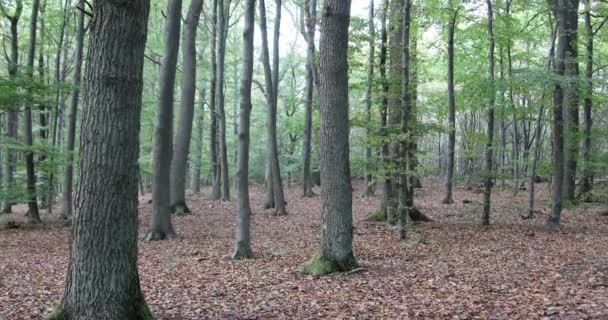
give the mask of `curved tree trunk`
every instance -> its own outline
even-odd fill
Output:
[[[167,18],[165,24],[165,50],[163,57],[160,74],[159,85],[160,92],[154,132],[153,177],[152,189],[153,205],[150,227],[144,239],[150,241],[176,238],[176,234],[171,223],[170,170],[172,160],[173,110],[175,76],[179,47],[182,0],[169,0],[167,6]]]
[[[192,128],[194,113],[194,107],[196,91],[196,33],[200,15],[202,10],[203,0],[193,0],[190,4],[185,22],[182,36],[183,74],[181,94],[181,104],[178,130],[175,142],[174,155],[171,168],[171,204],[172,212],[181,215],[190,213],[185,197],[187,163],[192,132]]]
[[[149,0],[132,0],[127,7],[110,1],[94,1],[93,6],[93,18],[84,92],[84,114],[80,142],[80,164],[70,256],[63,301],[51,319],[90,320],[131,319],[153,319],[152,315],[145,302],[140,287],[137,266],[137,178],[139,150],[140,116],[142,101],[144,55],[149,7]]]
[[[232,258],[237,259],[250,258],[252,255],[251,249],[250,228],[250,219],[251,211],[249,201],[249,192],[248,169],[249,169],[250,115],[252,107],[251,98],[251,93],[253,70],[254,34],[255,0],[247,0],[245,4],[245,18],[243,35],[242,67],[240,89],[240,121],[238,138],[239,142],[237,157],[238,199],[237,228],[236,230],[235,249]]]
[[[73,179],[73,155],[75,146],[75,142],[77,115],[80,90],[82,63],[83,59],[84,36],[85,32],[84,27],[84,21],[85,19],[83,11],[79,9],[76,36],[76,53],[70,101],[70,112],[68,122],[68,127],[66,147],[67,160],[64,173],[62,207],[61,218],[68,219],[72,216],[72,201]],[[84,0],[79,0],[79,7],[84,9]]]

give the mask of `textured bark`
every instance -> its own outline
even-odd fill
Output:
[[[204,81],[201,90],[201,108],[200,115],[195,115],[196,121],[196,127],[194,143],[194,148],[192,158],[191,185],[191,190],[195,193],[200,193],[201,166],[201,162],[203,146],[203,139],[204,117],[204,106],[206,91],[205,85]]]
[[[366,96],[365,98],[366,108],[366,115],[367,131],[368,139],[371,134],[371,130],[370,128],[372,121],[371,117],[372,101],[373,75],[374,75],[375,43],[374,12],[374,0],[370,0],[369,7],[368,25],[369,47],[367,71]],[[372,158],[371,145],[367,142],[365,148],[364,184],[365,188],[363,194],[365,197],[369,197],[374,194],[374,190],[372,182],[371,166]]]
[[[418,159],[418,139],[420,139],[420,131],[417,117],[418,83],[418,60],[417,56],[418,30],[418,26],[415,30],[412,26],[412,31],[410,35],[410,79],[409,79],[411,94],[411,100],[409,128],[412,136],[408,150],[408,164],[410,169],[409,184],[411,190],[409,194],[411,203],[413,204],[414,193],[413,188],[422,188],[422,184],[419,176],[417,173],[417,169],[419,164]],[[416,12],[415,8],[412,4],[412,9],[414,13]]]
[[[529,168],[528,183],[528,214],[525,218],[529,219],[534,216],[535,196],[536,169],[542,146],[543,116],[545,112],[545,106],[544,102],[547,89],[547,81],[545,81],[540,99],[541,103],[536,119],[534,135],[535,144]],[[554,62],[555,52],[555,43],[557,32],[557,26],[553,27],[553,21],[551,20],[552,28],[551,39],[551,44],[548,52],[546,65],[544,69],[545,73],[549,72],[551,67]],[[549,15],[550,19],[551,19],[551,15]]]
[[[553,96],[553,174],[551,195],[552,205],[551,214],[548,218],[545,224],[545,228],[552,230],[559,229],[560,225],[562,205],[562,192],[564,176],[564,136],[563,113],[564,106],[569,99],[565,98],[567,89],[564,85],[563,81],[556,81]],[[558,43],[555,60],[555,74],[558,79],[562,79],[565,75],[567,67],[567,59],[572,58],[568,52],[568,48],[576,35],[574,31],[577,27],[577,15],[578,1],[574,0],[551,0],[551,8],[557,18],[558,26]]]
[[[495,47],[493,27],[493,6],[491,0],[486,0],[488,25],[487,24],[488,40],[489,45],[488,48],[488,111],[487,136],[487,141],[485,151],[485,166],[484,189],[484,198],[482,224],[485,225],[490,225],[491,195],[493,180],[493,159],[494,137],[494,106],[495,102],[494,65],[494,51]]]
[[[171,207],[173,212],[180,215],[190,213],[185,197],[186,179],[187,164],[191,138],[194,113],[194,109],[196,90],[196,33],[203,4],[203,0],[193,0],[190,4],[184,25],[182,36],[183,76],[182,80],[181,99],[179,122],[171,168]]]
[[[8,12],[0,2],[0,13],[10,21],[10,58],[8,62],[8,74],[10,79],[14,79],[18,71],[18,61],[19,55],[18,48],[18,24],[22,13],[23,5],[22,0],[17,0],[15,11],[12,15]],[[14,182],[15,164],[16,158],[14,152],[10,147],[5,150],[6,160],[5,170],[3,178],[5,197],[3,201],[1,212],[6,213],[12,212],[12,204],[13,200],[10,195]],[[11,110],[7,112],[6,123],[6,132],[7,138],[15,142],[17,138],[18,130],[18,123],[19,119],[17,110]]]
[[[561,0],[569,9],[565,17],[566,21],[566,33],[569,40],[566,44],[565,62],[565,67],[564,74],[566,83],[564,87],[563,105],[564,135],[564,174],[562,192],[562,200],[575,201],[575,186],[576,174],[578,163],[580,138],[579,135],[579,76],[578,53],[578,14],[579,0]]]
[[[585,89],[583,109],[583,139],[582,152],[583,162],[582,179],[579,193],[582,194],[591,191],[593,184],[593,171],[591,167],[592,123],[593,93],[593,77],[594,47],[594,32],[591,20],[591,0],[585,0],[585,10],[584,21],[586,37],[585,72]]]
[[[449,131],[448,136],[447,159],[447,174],[445,188],[445,196],[442,203],[446,204],[450,204],[454,203],[453,196],[453,184],[455,160],[455,138],[456,134],[455,117],[455,108],[454,75],[454,36],[458,11],[458,9],[453,8],[453,2],[450,0],[450,6],[453,13],[448,24],[448,41],[447,45],[448,65],[447,83],[448,99],[448,123]]]
[[[63,189],[62,205],[61,218],[66,219],[71,218],[72,213],[73,168],[73,156],[75,145],[76,126],[78,106],[80,92],[81,74],[83,57],[84,39],[85,30],[84,29],[84,13],[79,9],[76,33],[76,50],[75,63],[73,77],[73,82],[70,95],[70,112],[68,122],[68,128],[66,146],[66,151],[67,157],[64,174]],[[84,8],[84,0],[79,0],[78,7]]]
[[[140,287],[137,266],[137,179],[139,148],[140,115],[142,100],[143,76],[143,66],[149,4],[148,0],[134,0],[127,3],[117,1],[94,1],[93,6],[93,15],[84,93],[84,114],[80,140],[80,163],[70,257],[63,301],[55,314],[55,319],[76,320],[153,319],[152,314],[146,305]]]
[[[353,254],[352,193],[350,178],[349,155],[349,136],[348,113],[349,109],[348,66],[347,54],[348,46],[348,30],[350,18],[350,0],[326,0],[324,3],[321,22],[321,32],[319,52],[320,59],[319,72],[319,85],[318,89],[320,113],[320,168],[323,179],[322,188],[322,222],[320,250],[307,267],[314,265],[314,260],[328,262],[331,267],[326,273],[337,271],[346,271],[358,266]]]
[[[382,6],[381,44],[379,62],[379,71],[382,84],[382,98],[380,112],[380,126],[381,134],[385,139],[388,135],[387,125],[388,107],[389,83],[388,81],[386,65],[387,61],[388,45],[388,36],[387,25],[389,0],[384,0]],[[389,151],[389,144],[383,141],[381,148],[382,158],[382,162],[384,169],[384,181],[382,200],[379,206],[379,210],[380,214],[385,216],[386,222],[390,224],[387,212],[387,206],[393,196],[393,187],[390,164]]]
[[[251,249],[250,228],[250,221],[251,211],[249,201],[249,190],[248,171],[249,167],[250,117],[252,107],[251,98],[251,92],[253,72],[253,56],[254,48],[255,0],[247,0],[245,3],[242,58],[242,67],[240,89],[240,106],[238,144],[237,176],[238,180],[238,204],[237,223],[235,244],[235,248],[232,258],[237,259],[250,258],[252,255]]]
[[[221,178],[217,139],[218,135],[218,117],[216,113],[216,99],[217,67],[217,62],[216,58],[217,54],[217,16],[217,4],[218,0],[212,0],[212,11],[210,45],[211,49],[210,60],[210,116],[211,120],[210,129],[210,154],[212,170],[212,189],[209,198],[212,200],[217,200],[221,199]]]
[[[224,0],[217,0],[217,26],[216,30],[217,34],[216,55],[217,74],[215,96],[216,94],[216,112],[218,119],[218,133],[219,155],[220,171],[219,175],[221,179],[221,197],[222,201],[230,201],[230,186],[228,168],[226,136],[226,126],[224,90],[225,58],[226,36],[227,30],[225,26],[226,21],[224,5]]]
[[[314,71],[316,62],[315,61],[316,50],[314,41],[315,37],[316,19],[316,0],[305,0],[305,6],[304,10],[306,19],[302,19],[302,23],[301,32],[305,37],[307,45],[306,70],[306,81],[305,108],[302,156],[303,170],[302,175],[303,197],[313,196],[314,194],[312,190],[313,186],[311,171],[311,156],[312,134],[312,118],[314,95],[315,80]]]
[[[33,151],[31,150],[33,145],[32,118],[31,107],[30,103],[25,107],[24,126],[25,145],[31,149],[25,152],[27,190],[28,214],[28,223],[40,223],[40,219],[36,191],[36,177]],[[35,53],[36,37],[36,30],[39,7],[40,5],[39,0],[33,0],[32,5],[32,12],[30,22],[30,33],[26,68],[28,77],[33,80],[33,73]]]
[[[402,22],[402,61],[401,65],[402,69],[401,76],[401,128],[400,132],[402,136],[399,142],[399,160],[400,164],[399,177],[399,236],[400,240],[405,240],[407,236],[407,227],[408,213],[410,209],[409,198],[408,177],[410,173],[407,173],[408,161],[407,161],[409,142],[409,121],[411,104],[410,89],[410,72],[409,68],[410,58],[410,36],[411,14],[411,0],[405,0],[403,5]]]
[[[259,0],[259,6],[260,26],[262,38],[262,60],[264,67],[266,94],[266,98],[268,106],[268,120],[267,124],[268,134],[268,142],[269,152],[268,157],[272,190],[274,198],[275,215],[287,215],[282,184],[278,154],[276,126],[277,108],[275,96],[278,92],[276,88],[278,85],[278,61],[272,61],[276,70],[271,70],[269,58],[266,19],[265,0]],[[278,26],[276,20],[280,20],[280,12],[281,2],[276,0],[277,8],[277,17],[275,17],[275,33],[274,50],[273,54],[278,57],[278,30],[280,23]]]
[[[169,0],[167,4],[167,16],[164,37],[165,48],[162,61],[159,82],[159,99],[154,131],[152,200],[153,204],[151,220],[149,229],[144,238],[148,241],[170,239],[177,237],[171,222],[170,166],[172,161],[173,111],[175,75],[179,48],[182,0]]]

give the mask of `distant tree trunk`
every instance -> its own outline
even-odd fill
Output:
[[[489,86],[488,101],[488,113],[487,136],[487,142],[485,152],[485,158],[484,197],[483,214],[482,225],[490,225],[491,194],[493,179],[493,165],[494,131],[494,105],[495,101],[494,74],[494,50],[495,46],[493,28],[493,6],[491,0],[486,0],[487,6],[487,14],[488,24],[487,26],[489,46],[488,51],[488,82]]]
[[[43,0],[39,9],[39,38],[37,39],[38,45],[38,82],[41,86],[45,86],[51,82],[45,78],[45,73],[44,46],[46,33],[45,30],[46,23],[45,22],[47,1]],[[45,144],[50,145],[48,140],[50,128],[49,122],[50,114],[48,102],[52,99],[48,95],[48,90],[44,87],[42,94],[42,99],[38,107],[38,111],[39,120],[38,124],[40,141]],[[42,190],[39,200],[40,200],[39,209],[43,209],[48,208],[48,202],[45,193],[49,188],[48,171],[36,175],[36,182],[41,187],[38,191]],[[49,162],[47,158],[48,152],[40,152],[34,162],[41,164],[41,167],[47,167]],[[61,49],[57,49],[57,56],[61,58]],[[60,65],[56,66],[58,76],[60,73]],[[55,80],[58,84],[60,81],[59,76]],[[58,47],[62,47],[62,43],[58,43]]]
[[[409,120],[410,131],[412,135],[410,142],[408,158],[408,164],[410,167],[410,189],[412,189],[409,195],[413,204],[414,189],[415,188],[422,188],[422,184],[419,176],[416,171],[419,164],[417,155],[418,151],[418,142],[420,130],[418,127],[417,110],[418,88],[418,77],[417,40],[417,28],[412,30],[413,34],[410,35],[410,78],[409,80],[411,93],[410,122]],[[412,4],[413,9],[415,8]]]
[[[506,136],[507,136],[506,129],[506,121],[505,123],[506,115],[504,94],[505,92],[503,86],[501,86],[499,95],[500,99],[499,104],[501,105],[500,112],[500,146],[501,144],[499,156],[501,169],[501,189],[505,189],[506,185],[507,168],[506,163],[506,147],[507,143]],[[505,84],[504,59],[503,48],[499,44],[499,51],[500,57],[499,61],[500,67],[500,82]]]
[[[584,115],[583,140],[582,152],[583,160],[582,180],[579,192],[581,194],[591,191],[593,184],[593,171],[591,168],[591,144],[592,124],[593,92],[593,66],[594,54],[593,50],[594,44],[594,32],[591,21],[591,0],[585,0],[585,11],[584,20],[586,36],[585,74],[585,90],[583,110]]]
[[[204,116],[204,106],[206,90],[204,83],[204,81],[201,90],[201,110],[198,116],[195,112],[196,124],[196,130],[195,132],[196,136],[194,140],[194,148],[192,158],[191,185],[191,190],[195,193],[200,193],[201,166],[201,162],[203,146],[203,138]]]
[[[320,250],[311,260],[302,266],[301,272],[312,274],[324,274],[339,271],[347,271],[359,266],[353,254],[352,242],[353,238],[352,211],[352,192],[350,180],[349,149],[348,100],[348,33],[351,0],[325,0],[321,22],[319,85],[318,89],[320,113],[320,166],[322,179],[322,221]]]
[[[72,201],[73,179],[73,163],[75,143],[76,127],[81,78],[81,73],[83,57],[84,38],[85,32],[84,27],[84,22],[85,18],[82,10],[78,10],[78,17],[76,33],[76,50],[75,63],[72,83],[70,102],[70,112],[68,122],[68,127],[66,147],[66,151],[67,157],[64,174],[61,219],[70,219],[72,216]],[[79,0],[78,6],[84,9],[84,0]]]
[[[219,148],[220,171],[221,183],[221,195],[222,201],[230,201],[230,185],[228,169],[227,149],[226,138],[226,127],[224,89],[225,60],[226,34],[224,0],[217,0],[217,40],[216,49],[217,71],[216,88],[215,92],[216,96],[216,111],[219,122],[219,140],[218,138]]]
[[[218,120],[216,101],[217,77],[217,46],[218,18],[217,14],[218,0],[212,0],[212,11],[210,45],[211,49],[210,60],[210,117],[211,121],[210,130],[210,152],[212,172],[212,188],[210,196],[210,200],[217,200],[221,199],[221,175],[219,161],[217,140],[218,134]]]
[[[242,59],[242,67],[240,89],[240,120],[238,140],[239,140],[238,151],[237,169],[238,185],[238,203],[237,224],[235,244],[235,248],[232,258],[237,259],[250,258],[252,255],[250,233],[250,219],[251,211],[249,201],[249,190],[248,171],[249,167],[250,115],[252,107],[251,98],[251,92],[253,72],[253,66],[255,11],[255,0],[247,0],[245,4],[244,20]]]
[[[389,61],[390,65],[389,72],[389,86],[388,105],[387,126],[390,139],[389,148],[389,166],[390,170],[387,174],[391,175],[392,181],[399,181],[399,142],[394,133],[398,130],[401,120],[401,92],[402,70],[402,43],[403,23],[401,14],[403,9],[404,0],[391,0],[389,12]],[[387,203],[387,221],[389,225],[396,225],[399,219],[399,198],[398,189],[394,189],[392,193],[388,194]]]
[[[507,74],[509,78],[508,87],[508,92],[509,106],[512,112],[513,122],[513,171],[514,174],[513,179],[514,182],[513,187],[513,191],[514,195],[517,195],[519,188],[520,171],[519,162],[519,136],[520,138],[519,130],[517,112],[514,101],[513,86],[513,71],[511,48],[511,44],[509,41],[506,48],[507,62]],[[511,1],[507,0],[505,3],[505,13],[509,20],[510,18],[510,9]],[[511,27],[509,22],[507,28]]]
[[[301,29],[307,43],[306,72],[306,85],[304,127],[302,159],[303,165],[303,173],[302,181],[304,197],[309,197],[314,195],[312,190],[313,186],[311,172],[311,156],[312,134],[312,119],[315,79],[314,81],[315,55],[315,46],[316,10],[316,0],[305,0],[305,6],[304,8],[306,20]]]
[[[265,0],[259,0],[260,27],[262,36],[262,60],[264,68],[266,91],[266,98],[268,106],[268,139],[270,171],[269,175],[271,178],[274,197],[275,215],[287,215],[284,197],[279,164],[278,153],[276,127],[277,107],[274,95],[279,92],[274,88],[278,86],[278,61],[272,61],[275,66],[274,74],[270,68],[266,23]],[[278,57],[278,29],[280,25],[275,21],[275,33],[274,54]],[[281,4],[280,0],[275,0],[277,7],[277,16],[274,20],[280,19],[280,10]]]
[[[174,156],[171,166],[171,208],[174,213],[181,215],[190,213],[190,210],[186,203],[185,194],[187,164],[193,124],[196,89],[196,33],[203,4],[203,0],[193,0],[190,4],[184,24],[182,35],[183,77],[182,81],[180,114],[178,130],[175,142]]]
[[[367,70],[366,97],[366,122],[367,128],[366,132],[369,140],[369,136],[371,135],[371,123],[372,97],[374,66],[375,41],[374,14],[374,0],[370,0],[369,7],[368,28],[369,44],[369,48]],[[371,170],[372,155],[370,143],[367,141],[365,148],[364,182],[365,188],[363,194],[366,198],[372,196],[374,193]]]
[[[579,0],[562,0],[568,2],[574,13],[569,13],[567,17],[568,21],[568,26],[566,30],[570,41],[567,43],[565,61],[565,76],[567,80],[567,84],[564,89],[563,115],[564,131],[564,174],[562,192],[562,197],[564,200],[571,201],[575,200],[575,183],[579,152],[580,137],[579,136],[579,75],[578,52],[578,14]]]
[[[537,165],[542,146],[542,132],[543,128],[542,123],[543,123],[542,119],[544,114],[545,106],[544,102],[546,94],[547,81],[543,85],[543,89],[540,100],[541,104],[536,118],[535,129],[535,145],[530,166],[529,165],[528,188],[528,215],[524,218],[529,219],[534,216],[535,186],[536,172]],[[545,66],[545,73],[549,72],[554,61],[555,53],[555,43],[557,32],[557,26],[553,27],[553,21],[550,13],[549,18],[552,25],[551,42]]]
[[[41,222],[38,207],[36,189],[36,176],[33,149],[33,142],[31,105],[33,101],[29,101],[25,108],[24,127],[25,144],[29,149],[25,154],[27,183],[28,223],[35,224]],[[39,0],[33,0],[32,5],[32,13],[30,21],[30,35],[28,48],[27,63],[26,67],[28,77],[33,80],[33,73],[35,53],[36,37],[36,30],[39,7],[40,5]]]
[[[159,82],[159,94],[154,133],[154,140],[152,198],[153,204],[151,220],[149,229],[144,239],[148,241],[171,239],[175,238],[176,234],[171,222],[171,203],[170,170],[173,153],[172,147],[173,125],[173,112],[175,77],[179,48],[182,0],[169,0],[167,4],[167,16],[164,36],[165,48],[162,61]]]
[[[12,15],[6,11],[2,3],[0,3],[0,13],[9,20],[10,24],[11,44],[10,58],[8,62],[8,71],[9,79],[15,80],[18,70],[18,60],[19,56],[18,49],[18,25],[21,15],[23,7],[22,0],[17,0],[15,11]],[[16,158],[13,150],[10,147],[5,150],[6,156],[5,174],[3,178],[5,197],[3,200],[2,213],[11,213],[13,201],[11,194],[13,188],[14,182],[15,164]],[[7,115],[6,126],[7,129],[6,134],[8,139],[11,139],[11,144],[17,140],[19,116],[17,110],[10,110]]]
[[[406,228],[407,226],[408,214],[410,210],[409,201],[409,197],[407,165],[408,148],[410,143],[408,139],[402,138],[409,136],[409,121],[411,104],[410,89],[410,60],[410,36],[411,14],[411,4],[410,0],[405,0],[403,6],[402,22],[403,26],[402,33],[402,55],[401,90],[401,128],[400,132],[402,137],[399,142],[400,151],[399,181],[399,222],[399,234],[400,240],[405,240],[407,236]]]
[[[448,64],[447,86],[448,94],[448,121],[449,127],[447,157],[447,177],[445,186],[446,190],[445,197],[442,202],[445,204],[451,204],[454,202],[453,197],[453,184],[455,160],[455,142],[456,136],[455,113],[455,108],[454,75],[454,36],[458,11],[459,8],[453,8],[453,0],[450,0],[450,7],[453,13],[448,24],[448,42],[447,46]]]
[[[570,103],[575,103],[572,92],[568,93],[568,88],[563,85],[562,81],[556,81],[553,96],[553,145],[554,150],[553,155],[553,174],[551,195],[552,205],[551,214],[545,224],[545,228],[552,230],[560,229],[560,225],[562,205],[562,192],[565,166],[564,159],[564,136],[563,113],[564,106]],[[576,50],[575,41],[577,26],[577,18],[578,0],[552,0],[551,4],[551,8],[557,18],[558,28],[558,44],[555,61],[555,75],[559,79],[565,76],[570,76],[572,65],[576,63],[576,54],[573,55],[572,49]]]
[[[84,114],[80,140],[80,164],[70,256],[65,289],[62,302],[50,319],[100,320],[113,319],[149,319],[153,318],[141,292],[137,266],[137,176],[139,151],[140,115],[142,99],[144,54],[147,30],[147,19],[149,11],[149,0],[131,0],[127,6],[108,1],[94,1],[90,43],[84,93]]]

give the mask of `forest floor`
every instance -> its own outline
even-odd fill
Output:
[[[378,207],[378,196],[370,199],[361,198],[361,183],[357,181],[353,201],[355,255],[364,270],[350,275],[338,274],[317,278],[300,275],[297,271],[299,266],[313,255],[319,241],[320,197],[301,199],[299,188],[290,188],[287,192],[289,216],[277,217],[262,209],[264,194],[252,186],[252,243],[255,259],[239,261],[229,259],[233,247],[235,202],[225,203],[208,201],[205,194],[189,197],[193,215],[174,218],[174,225],[180,237],[174,241],[139,242],[139,273],[146,300],[158,319],[416,319],[608,319],[608,218],[599,214],[607,210],[606,205],[586,204],[564,210],[562,231],[546,232],[542,227],[549,211],[547,183],[539,185],[538,202],[540,211],[532,220],[522,220],[519,214],[525,214],[527,194],[524,190],[514,197],[512,190],[495,188],[492,211],[492,226],[480,226],[482,195],[479,188],[456,187],[453,206],[440,204],[444,184],[428,180],[416,194],[417,206],[436,222],[412,225],[408,242],[399,242],[397,232],[380,223],[367,222],[365,218]],[[69,229],[58,222],[56,215],[43,215],[43,226],[22,225],[16,229],[7,229],[8,220],[23,221],[25,207],[18,207],[18,213],[0,216],[0,319],[41,319],[48,315],[61,299],[68,259]],[[140,201],[140,232],[145,231],[151,210],[148,196]]]

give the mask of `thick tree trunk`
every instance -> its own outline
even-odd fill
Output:
[[[448,96],[448,130],[447,167],[447,175],[445,187],[445,196],[442,203],[447,204],[451,204],[454,202],[453,197],[453,181],[454,177],[455,155],[456,126],[455,123],[455,108],[454,75],[454,36],[458,11],[458,9],[454,8],[451,0],[450,2],[450,7],[453,12],[453,14],[448,25],[448,42],[447,46],[448,64],[447,86]]]
[[[24,126],[25,145],[31,150],[26,151],[25,155],[26,169],[27,192],[28,212],[28,223],[40,223],[40,218],[37,200],[36,181],[36,176],[33,149],[32,151],[33,144],[32,121],[31,102],[27,102],[29,104],[25,107]],[[27,65],[26,65],[28,77],[33,80],[33,73],[35,53],[36,37],[36,30],[39,7],[39,0],[33,0],[32,5],[32,13],[30,21],[30,35],[28,48]]]
[[[132,0],[127,7],[122,3],[107,1],[93,1],[93,16],[84,94],[84,114],[80,142],[80,163],[70,257],[63,301],[51,319],[79,320],[152,319],[152,315],[144,300],[140,287],[137,266],[137,177],[139,149],[140,115],[142,100],[144,52],[145,48],[149,0]]]
[[[252,107],[251,98],[251,92],[253,72],[253,66],[255,11],[255,0],[247,0],[245,4],[242,58],[242,67],[240,89],[240,120],[238,139],[238,156],[237,165],[238,191],[238,203],[237,224],[235,244],[235,248],[232,258],[237,259],[250,258],[252,255],[250,233],[250,219],[251,211],[249,201],[249,190],[248,171],[249,167],[250,115]]]
[[[309,197],[314,195],[312,190],[313,186],[311,171],[311,158],[312,136],[312,118],[314,95],[314,82],[315,51],[315,46],[316,10],[316,0],[305,0],[305,8],[304,8],[306,20],[301,29],[307,43],[306,72],[306,83],[304,129],[302,156],[303,170],[302,176],[303,194],[304,197]]]
[[[371,125],[372,121],[371,117],[372,103],[373,75],[374,75],[375,31],[374,24],[374,0],[370,0],[369,7],[368,25],[369,49],[367,67],[367,72],[366,95],[365,99],[367,132],[368,140],[371,135]],[[362,196],[368,197],[372,196],[374,193],[371,170],[372,155],[370,143],[368,141],[365,147],[364,182],[365,188]]]
[[[221,199],[221,178],[217,139],[218,135],[218,119],[216,102],[217,70],[217,32],[218,27],[217,10],[217,4],[218,0],[212,0],[212,11],[210,45],[211,49],[210,60],[210,117],[211,121],[210,130],[210,154],[212,170],[212,189],[209,198],[212,200],[217,200]]]
[[[226,34],[224,0],[217,0],[217,42],[216,47],[217,51],[216,56],[217,71],[216,88],[215,92],[216,96],[216,111],[219,123],[218,139],[219,149],[218,147],[219,154],[221,186],[221,195],[222,201],[230,201],[230,183],[229,179],[228,166],[226,136],[226,126],[224,90],[225,58]]]
[[[400,240],[405,240],[407,236],[406,227],[407,227],[408,213],[410,209],[408,179],[409,173],[407,173],[408,165],[407,157],[409,152],[408,149],[410,143],[408,139],[404,138],[409,136],[409,121],[411,104],[410,87],[410,64],[410,47],[411,4],[410,0],[405,0],[403,5],[402,24],[402,58],[401,65],[402,69],[401,76],[401,125],[400,132],[403,137],[399,140],[399,164],[399,182],[399,236]]]
[[[10,61],[8,61],[8,71],[9,79],[15,79],[18,71],[18,60],[19,56],[18,49],[18,24],[22,13],[23,5],[22,0],[17,0],[15,11],[12,15],[8,13],[2,4],[0,4],[0,10],[3,16],[9,20],[10,24],[10,32],[11,36],[10,49]],[[1,213],[11,213],[13,201],[11,194],[14,183],[15,164],[16,158],[14,152],[10,146],[6,150],[5,174],[3,178],[5,196],[3,200],[2,209]],[[11,143],[15,143],[17,139],[19,118],[17,110],[9,110],[6,119],[6,132],[7,138],[11,140]]]
[[[179,50],[182,0],[169,0],[167,4],[167,15],[164,38],[165,46],[159,80],[159,99],[154,131],[154,140],[152,198],[153,204],[152,214],[149,229],[144,239],[148,241],[171,239],[177,237],[171,222],[170,170],[173,153],[172,147],[174,90],[176,69]]]
[[[179,122],[177,135],[175,139],[175,144],[173,160],[171,164],[171,208],[174,213],[181,215],[190,213],[190,210],[186,203],[185,195],[187,163],[191,139],[196,89],[196,33],[203,4],[203,0],[193,0],[190,4],[184,25],[182,36],[183,76],[181,94],[181,101]]]
[[[75,62],[70,100],[70,112],[68,122],[68,127],[66,147],[66,151],[67,157],[64,174],[61,218],[69,220],[72,216],[72,210],[73,170],[73,163],[75,143],[76,128],[78,105],[80,92],[81,74],[83,57],[84,39],[85,32],[84,27],[84,22],[85,18],[82,10],[78,10],[78,19],[76,33],[76,51]],[[79,7],[84,9],[84,0],[79,0]]]
[[[282,184],[278,154],[276,126],[277,108],[275,96],[278,92],[278,61],[272,61],[275,66],[274,74],[270,67],[266,23],[265,0],[259,0],[260,27],[262,36],[262,60],[264,68],[266,91],[266,98],[268,106],[268,141],[269,153],[268,157],[270,170],[269,175],[271,179],[274,198],[275,215],[287,215]],[[276,20],[280,20],[280,12],[281,4],[280,0],[275,0],[277,7],[277,17],[275,17],[275,32],[274,50],[273,54],[278,57],[278,29],[281,24],[277,24]]]
[[[585,90],[583,110],[583,139],[582,152],[583,162],[582,179],[579,193],[583,194],[592,190],[593,184],[593,171],[591,167],[592,120],[593,96],[593,66],[594,54],[593,50],[594,44],[594,32],[591,21],[591,0],[585,0],[585,13],[584,17],[586,37],[585,73]]]
[[[321,22],[319,85],[318,89],[320,112],[320,166],[322,179],[322,222],[320,250],[311,260],[302,266],[301,272],[312,274],[325,274],[337,271],[347,271],[359,266],[353,254],[352,193],[350,178],[349,151],[348,94],[348,62],[347,58],[348,42],[348,32],[350,17],[350,0],[325,0]]]
[[[494,121],[494,107],[495,99],[494,76],[494,50],[495,46],[493,28],[493,8],[491,0],[486,0],[487,6],[487,13],[488,23],[487,27],[489,47],[488,48],[488,82],[489,86],[488,99],[488,113],[487,136],[487,142],[485,152],[485,166],[484,189],[484,199],[482,225],[490,225],[491,194],[493,179],[493,167]]]

